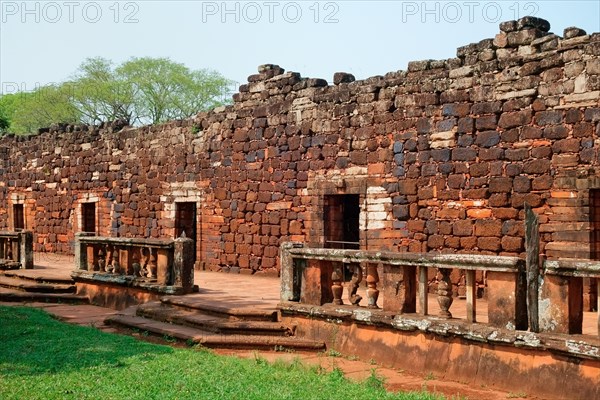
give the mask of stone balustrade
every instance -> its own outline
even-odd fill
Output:
[[[194,243],[190,238],[163,239],[119,238],[88,236],[84,232],[76,235],[75,258],[75,270],[71,273],[75,281],[84,285],[78,285],[78,291],[82,290],[90,295],[90,289],[85,286],[94,285],[93,295],[99,299],[96,303],[119,308],[140,301],[138,292],[150,292],[158,294],[182,294],[191,293],[194,288]],[[103,296],[98,296],[96,292],[104,290]],[[126,289],[121,293],[114,287]],[[136,291],[135,295],[131,294],[132,289]]]
[[[0,231],[0,269],[29,269],[33,268],[33,233],[29,231],[22,231],[14,232]]]
[[[451,306],[453,302],[452,288],[449,276],[452,269],[465,270],[467,321],[476,322],[477,296],[475,282],[475,271],[486,271],[487,284],[488,321],[490,325],[511,330],[527,328],[525,261],[515,257],[457,254],[437,254],[401,253],[334,249],[306,248],[300,243],[287,243],[281,246],[282,281],[281,302],[299,302],[304,304],[320,306],[326,303],[344,304],[343,296],[344,284],[342,268],[346,265],[352,270],[352,277],[347,286],[347,297],[350,303],[357,306],[361,299],[356,290],[363,277],[363,269],[366,273],[366,285],[367,308],[375,309],[380,307],[378,303],[379,293],[383,294],[382,310],[400,314],[418,313],[424,316],[428,315],[428,269],[435,268],[441,276],[437,284],[437,298],[440,309],[439,317],[452,318]]]

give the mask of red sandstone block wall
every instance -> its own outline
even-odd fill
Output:
[[[550,257],[590,257],[590,190],[600,189],[598,150],[600,136],[600,34],[567,31],[562,38],[526,22],[503,24],[499,35],[458,49],[456,59],[410,62],[408,69],[357,81],[347,74],[337,74],[334,86],[321,79],[309,79],[275,66],[265,66],[234,94],[234,104],[201,114],[192,120],[139,128],[116,126],[56,126],[34,138],[0,138],[0,228],[10,228],[11,195],[22,193],[27,199],[27,222],[35,234],[36,250],[69,252],[74,233],[80,229],[80,203],[91,196],[98,202],[100,234],[112,236],[171,237],[175,234],[175,211],[177,202],[197,202],[198,260],[206,269],[239,268],[252,271],[278,268],[277,248],[282,241],[296,240],[322,246],[324,240],[323,197],[334,194],[356,194],[360,202],[360,243],[362,248],[418,252],[456,252],[513,255],[523,254],[523,204],[528,201],[540,216],[543,252]]]

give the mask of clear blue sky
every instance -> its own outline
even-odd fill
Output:
[[[455,57],[457,47],[495,36],[499,22],[534,14],[550,21],[551,31],[561,35],[565,27],[576,26],[585,29],[588,33],[600,31],[600,0],[578,1],[325,1],[156,1],[148,0],[126,1],[79,0],[39,1],[10,1],[0,0],[0,91],[11,92],[17,87],[28,91],[39,85],[67,80],[85,58],[101,56],[119,63],[133,56],[167,57],[194,69],[207,68],[217,70],[227,77],[242,84],[262,63],[274,63],[308,77],[324,78],[331,82],[334,73],[339,71],[350,72],[360,79],[406,68],[408,61]]]

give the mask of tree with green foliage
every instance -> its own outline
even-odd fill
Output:
[[[8,119],[9,121],[9,129],[11,132],[28,134],[36,133],[39,128],[43,127],[47,127],[55,123],[79,123],[81,120],[81,115],[75,107],[71,104],[69,94],[64,85],[49,85],[38,88],[31,92],[21,92],[1,96],[6,103],[10,103]]]
[[[154,123],[159,123],[174,119],[182,119],[190,117],[199,111],[210,109],[223,104],[222,100],[230,82],[219,74],[213,71],[202,70],[192,71],[182,64],[177,63],[165,58],[146,58],[134,58],[121,65],[116,71],[119,79],[132,89],[133,93],[135,115],[138,121]]]
[[[118,77],[115,72],[112,61],[102,58],[90,58],[82,63],[70,82],[63,83],[70,95],[71,104],[81,113],[82,121],[92,124],[120,119],[131,122],[133,118],[133,93],[129,84]]]
[[[217,72],[206,70],[191,70],[184,65],[165,58],[146,58],[133,58],[115,68],[112,61],[102,58],[89,58],[82,63],[70,80],[57,85],[41,87],[32,92],[0,95],[0,130],[22,133],[34,133],[40,128],[49,126],[54,123],[71,123],[96,124],[109,121],[122,120],[129,124],[154,124],[176,119],[186,119],[201,111],[205,111],[226,103],[225,99],[231,82]]]
[[[7,132],[10,125],[10,122],[4,110],[0,108],[0,134]]]

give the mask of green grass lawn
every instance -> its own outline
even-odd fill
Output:
[[[258,357],[254,361],[221,356],[196,348],[182,349],[148,343],[126,336],[105,333],[90,327],[75,326],[57,321],[43,311],[24,307],[0,307],[0,399],[92,399],[96,400],[123,399],[356,399],[440,399],[427,393],[386,393],[381,386],[381,381],[374,376],[361,383],[350,382],[338,371],[327,373],[298,363],[286,364],[280,363],[270,364]]]

